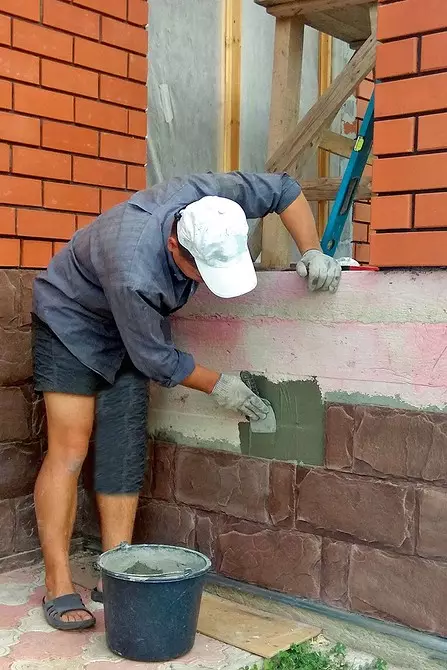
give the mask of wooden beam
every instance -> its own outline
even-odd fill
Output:
[[[288,134],[281,145],[267,162],[267,170],[272,171],[290,171],[300,177],[304,167],[317,149],[324,131],[329,127],[343,104],[355,90],[358,85],[374,67],[376,50],[376,35],[371,35],[362,47],[354,55],[344,69],[336,78],[330,87],[298,124],[294,130]]]
[[[225,48],[224,61],[225,65],[224,104],[223,171],[237,170],[239,166],[240,138],[240,112],[241,54],[242,0],[225,0]]]
[[[341,184],[342,178],[338,177],[339,178],[324,178],[308,181],[301,182],[301,186],[304,194],[309,202],[322,201],[320,200],[334,201]],[[361,200],[371,198],[371,178],[367,177],[361,180],[356,195],[356,199]]]
[[[330,86],[332,79],[332,49],[333,41],[331,36],[325,33],[319,33],[319,70],[318,74],[319,96],[323,95]],[[326,178],[330,176],[330,154],[320,148],[318,152],[318,176],[321,178]],[[329,211],[329,206],[327,201],[321,201],[318,203],[317,224],[318,232],[320,237],[322,236],[328,219]]]
[[[293,128],[298,118],[299,112],[304,34],[304,22],[300,19],[277,19],[275,30],[274,57],[273,70],[268,151],[269,156],[275,152]],[[277,214],[271,214],[264,218],[262,232],[262,262],[264,267],[285,267],[289,265],[291,248],[290,235],[280,223]]]
[[[333,154],[346,158],[350,158],[352,152],[355,144],[355,140],[341,135],[326,129],[319,144],[320,149]],[[373,156],[370,155],[367,162],[368,165],[372,165],[373,160]]]
[[[309,14],[313,12],[326,11],[330,11],[340,9],[347,9],[354,6],[370,5],[373,0],[291,0],[293,1],[272,5],[266,5],[267,12],[279,18],[283,18]]]

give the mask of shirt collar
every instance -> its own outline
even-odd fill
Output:
[[[187,277],[180,269],[175,262],[171,253],[168,249],[168,239],[170,235],[172,229],[172,225],[173,217],[167,217],[163,225],[163,244],[168,266],[171,273],[178,281],[194,281]]]

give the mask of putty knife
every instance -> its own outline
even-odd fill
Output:
[[[270,402],[264,398],[261,399],[265,402],[269,409],[267,415],[264,419],[256,420],[250,420],[250,428],[252,433],[276,433],[276,417],[272,406]],[[241,371],[240,376],[241,380],[249,387],[251,391],[260,397],[257,387],[252,375],[246,371]]]

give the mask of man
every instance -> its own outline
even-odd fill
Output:
[[[276,211],[303,255],[297,269],[300,275],[308,277],[310,289],[335,291],[341,275],[338,263],[321,252],[313,216],[297,182],[285,174],[235,174],[202,174],[174,180],[140,192],[79,231],[36,280],[34,291],[34,353],[36,390],[44,394],[48,424],[48,451],[37,480],[35,491],[36,512],[46,571],[47,595],[43,603],[46,620],[55,628],[69,630],[93,626],[95,620],[73,588],[68,556],[76,509],[78,479],[95,422],[95,483],[104,552],[124,541],[131,543],[139,492],[143,481],[146,452],[146,385],[148,378],[169,388],[179,384],[211,395],[218,405],[255,419],[265,418],[267,407],[238,377],[223,374],[198,365],[190,354],[178,351],[171,340],[167,317],[185,304],[202,280],[218,297],[229,298],[247,293],[256,287],[256,274],[247,248],[248,218],[259,218]],[[93,595],[100,600],[100,590],[94,589]]]

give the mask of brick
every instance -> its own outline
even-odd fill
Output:
[[[6,175],[0,175],[0,201],[4,204],[12,204],[38,206],[42,205],[41,188],[41,182],[38,180]]]
[[[407,410],[395,409],[382,407],[358,406],[356,410],[356,428],[354,436],[354,469],[360,474],[373,475],[377,477],[407,477],[425,481],[443,483],[447,481],[447,419],[446,415]],[[415,234],[403,233],[402,237],[411,237]],[[393,232],[389,237],[399,235]]]
[[[36,268],[46,268],[52,257],[52,242],[33,240],[22,240],[21,267]]]
[[[419,119],[418,140],[418,150],[421,151],[441,149],[447,149],[447,113],[441,114],[433,114],[425,116],[421,116]]]
[[[371,233],[371,262],[380,267],[447,267],[446,233],[442,231],[432,232],[428,232],[401,233]]]
[[[84,99],[76,99],[75,104],[75,119],[77,123],[111,131],[127,132],[127,111],[126,109],[103,103]]]
[[[146,31],[143,27],[138,27],[120,22],[110,18],[104,17],[102,23],[102,42],[120,47],[129,51],[140,53],[146,56],[148,49],[148,36]]]
[[[120,163],[116,163],[86,158],[75,157],[73,159],[73,181],[88,184],[109,186],[121,188],[126,188],[126,166]]]
[[[415,228],[434,228],[447,227],[447,193],[430,193],[428,194],[417,194],[415,201]]]
[[[368,101],[361,99],[357,99],[356,114],[356,118],[361,119],[363,119],[366,113],[367,108],[368,104]]]
[[[40,141],[40,124],[39,119],[4,112],[0,112],[0,125],[2,129],[2,139],[9,141],[27,144],[38,145]]]
[[[142,112],[133,110],[129,110],[129,134],[140,137],[146,138],[147,134],[147,117],[145,112]]]
[[[0,207],[0,235],[15,235],[15,209],[11,207]]]
[[[422,37],[421,62],[421,71],[427,71],[441,69],[447,69],[447,31],[445,32],[428,35]]]
[[[355,242],[360,242],[367,243],[369,240],[369,224],[361,223],[357,222],[353,222],[353,227],[352,240]]]
[[[223,452],[212,452],[183,448],[178,450],[175,472],[175,495],[176,501],[195,507],[249,520],[268,522],[269,472],[269,462],[259,459],[254,459]]]
[[[4,143],[0,143],[0,171],[8,172],[10,168],[10,146]]]
[[[20,241],[17,239],[0,238],[0,267],[18,267],[20,260]]]
[[[42,123],[42,146],[48,148],[90,155],[97,156],[99,151],[99,135],[97,131],[65,124],[44,120]]]
[[[418,38],[414,37],[409,39],[401,40],[393,42],[379,43],[377,48],[376,63],[376,75],[377,79],[385,79],[405,75],[416,74],[418,70]]]
[[[7,556],[11,556],[14,552],[15,509],[13,501],[8,500],[0,501],[0,523],[3,531],[0,540],[0,556],[6,557]]]
[[[35,210],[19,209],[17,213],[17,234],[22,237],[27,237],[69,240],[75,232],[75,215],[66,213]]]
[[[15,16],[19,16],[35,21],[40,21],[40,0],[2,0],[1,10],[6,14],[11,14]]]
[[[412,227],[412,195],[397,195],[395,196],[387,196],[373,197],[371,203],[371,229],[376,230],[408,229]]]
[[[373,149],[375,156],[403,153],[410,153],[414,150],[415,138],[415,117],[409,117],[407,118],[395,119],[384,121],[377,121],[374,126],[374,147]]]
[[[108,0],[73,0],[73,4],[90,9],[122,19],[126,19],[126,0],[113,0],[113,3]]]
[[[84,227],[88,225],[93,222],[96,218],[97,217],[82,215],[77,215],[76,218],[76,229],[79,229]]]
[[[112,77],[108,75],[100,75],[100,98],[105,101],[112,102],[139,109],[145,110],[147,106],[147,89],[145,85]]]
[[[168,544],[178,546],[182,546],[194,548],[195,544],[195,511],[187,507],[161,501],[145,501],[139,508],[137,514],[136,529],[135,538],[136,542]]]
[[[127,188],[134,191],[144,190],[147,186],[147,177],[146,168],[144,167],[128,165],[127,168]]]
[[[334,470],[351,470],[352,465],[353,451],[354,411],[354,407],[347,405],[329,405],[326,407],[325,430],[325,463],[327,468]]]
[[[71,176],[71,159],[69,155],[37,149],[15,146],[13,149],[12,172],[19,173],[25,175],[65,180],[70,180]]]
[[[295,464],[278,461],[272,461],[270,465],[270,491],[268,505],[268,513],[271,524],[285,528],[294,527],[294,523],[296,514],[296,482],[297,474]]]
[[[88,71],[84,69],[65,64],[47,60],[42,60],[42,85],[46,87],[90,97],[97,98],[99,90],[99,76],[97,73]]]
[[[370,203],[355,202],[353,210],[353,220],[359,222],[369,223],[371,220],[371,207]]]
[[[129,22],[134,23],[141,26],[146,26],[148,22],[148,4],[147,0],[128,0],[128,13],[127,17]]]
[[[447,558],[447,517],[445,513],[447,506],[447,492],[445,489],[425,488],[420,491],[419,505],[420,511],[417,544],[417,551],[418,555],[429,558],[434,557]]]
[[[129,78],[142,82],[147,83],[148,67],[148,61],[146,57],[129,53]]]
[[[348,606],[348,586],[349,564],[351,549],[351,545],[341,542],[324,539],[322,549],[321,590],[321,600],[329,605],[346,609]]]
[[[119,136],[108,133],[101,133],[100,156],[104,158],[108,158],[126,162],[141,164],[145,164],[146,160],[146,153],[147,149],[145,140]]]
[[[74,121],[74,100],[72,96],[60,93],[23,85],[15,84],[14,96],[14,105],[16,111],[30,113],[39,116],[68,121]]]
[[[99,213],[99,190],[88,186],[75,185],[71,184],[62,184],[47,182],[44,185],[44,206],[50,209],[57,209],[69,211],[75,211],[91,213]]]
[[[101,214],[109,210],[117,205],[122,203],[129,199],[132,194],[126,191],[116,190],[101,189],[101,204],[100,208]]]
[[[53,255],[57,254],[60,251],[66,247],[67,243],[65,242],[53,242]]]
[[[378,83],[376,87],[375,110],[376,118],[388,116],[400,116],[422,112],[443,110],[447,108],[447,72],[400,80]]]
[[[359,243],[354,244],[354,258],[360,263],[369,263],[370,259],[370,248],[369,244]]]
[[[13,47],[34,53],[65,61],[72,61],[73,37],[64,33],[41,26],[16,19],[13,22]]]
[[[11,20],[9,16],[0,15],[0,44],[11,45]]]
[[[0,108],[5,109],[12,109],[12,83],[4,80],[0,80]]]
[[[220,573],[237,580],[247,582],[278,591],[307,598],[317,599],[320,594],[321,538],[291,530],[273,530],[261,528],[244,523],[235,524],[219,536],[219,549],[221,557],[218,568]],[[274,554],[275,560],[271,558]]]
[[[378,17],[378,30],[377,34],[378,40],[386,40],[414,34],[414,35],[447,28],[447,6],[443,0],[426,0],[422,3],[421,0],[407,0],[404,2],[400,2],[383,5],[379,8]]]
[[[39,82],[39,58],[35,56],[4,47],[0,47],[0,76],[21,81],[38,84]]]
[[[125,77],[127,76],[127,63],[128,55],[121,50],[108,46],[80,38],[76,36],[74,50],[74,62],[88,68]]]
[[[382,551],[354,546],[351,555],[349,581],[350,609],[369,615],[384,617],[411,627],[446,636],[447,632],[447,600],[445,596],[447,589],[447,564],[418,558],[391,555]]]
[[[361,82],[357,89],[356,94],[356,98],[362,98],[368,100],[370,99],[374,90],[374,82],[365,79],[365,80]]]
[[[446,153],[413,155],[404,157],[383,158],[375,161],[373,171],[373,191],[379,193],[387,193],[447,188],[447,151]]]
[[[413,488],[406,483],[398,484],[345,474],[334,473],[323,470],[312,470],[306,476],[299,486],[298,508],[297,521],[309,524],[313,527],[336,533],[342,533],[366,542],[374,542],[394,548],[405,548],[412,551],[414,539],[414,524],[415,498]]]
[[[95,39],[99,39],[99,16],[95,13],[59,0],[43,0],[43,23],[67,32]]]

